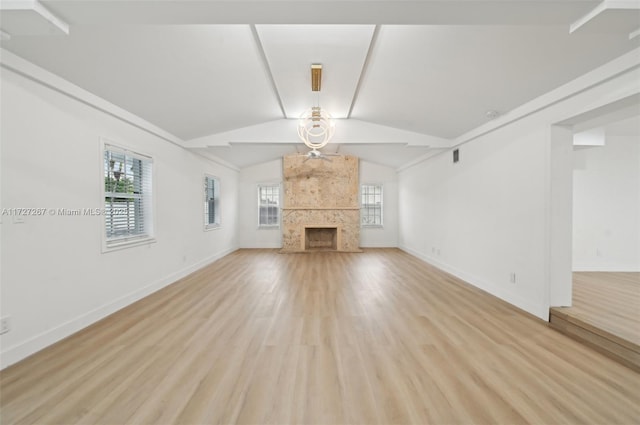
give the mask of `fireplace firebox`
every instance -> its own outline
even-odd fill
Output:
[[[337,250],[337,227],[305,227],[305,250]]]

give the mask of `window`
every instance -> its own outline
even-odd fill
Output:
[[[279,226],[279,185],[258,185],[258,192],[259,214],[259,227],[275,226],[275,227]]]
[[[104,217],[106,248],[114,247],[148,240],[153,237],[152,203],[152,159],[105,143],[104,148],[104,198],[105,206]]]
[[[383,190],[382,185],[376,185],[366,184],[361,186],[361,226],[383,226]]]
[[[204,221],[205,229],[209,229],[216,228],[220,226],[219,185],[219,182],[217,178],[209,176],[205,176],[204,183]]]

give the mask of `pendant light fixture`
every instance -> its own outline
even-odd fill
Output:
[[[335,124],[330,114],[321,108],[319,104],[319,94],[321,89],[322,69],[322,64],[311,64],[311,78],[312,92],[317,93],[317,100],[316,105],[304,112],[300,117],[298,125],[298,134],[300,138],[306,146],[312,149],[319,149],[325,146],[329,142],[335,131]]]

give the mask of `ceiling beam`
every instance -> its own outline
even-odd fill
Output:
[[[582,16],[570,25],[569,34],[574,32],[592,20],[597,16],[607,9],[606,2],[607,1],[603,1],[603,2],[599,4],[594,8],[584,15]]]
[[[376,25],[372,34],[372,35],[368,50],[365,57],[360,75],[358,79],[352,100],[348,111],[347,118],[351,118],[352,112],[360,91],[362,82],[365,76],[369,66],[372,53],[377,41],[380,28],[380,25]]]
[[[614,10],[626,10],[630,11],[635,10],[640,10],[640,3],[636,0],[603,0],[602,2],[571,24],[569,32],[572,33],[585,26],[599,17],[607,11]]]
[[[5,0],[0,3],[0,10],[5,12],[2,17],[2,22],[3,30],[6,30],[15,35],[19,34],[21,30],[17,26],[13,32],[11,28],[5,28],[5,26],[12,26],[13,22],[11,20],[12,16],[11,12],[34,12],[35,16],[45,21],[51,29],[57,30],[67,35],[69,34],[69,24],[57,16],[41,3],[37,0]],[[16,25],[23,25],[25,21],[21,20]],[[28,36],[33,34],[24,34]]]
[[[414,146],[441,148],[450,146],[450,140],[429,135],[407,131],[353,119],[337,119],[336,124],[336,133],[330,143],[347,144],[378,143],[399,143]],[[302,144],[297,135],[298,119],[282,119],[247,127],[185,141],[184,146],[190,148],[200,148],[216,146],[228,146],[232,143],[249,143]]]
[[[573,117],[560,123],[560,125],[571,126],[574,132],[585,132],[597,128],[606,126],[611,123],[628,119],[632,117],[640,116],[640,93],[621,99],[586,112]]]
[[[258,33],[255,25],[251,24],[250,26],[253,37],[265,72],[269,81],[274,94],[282,114],[282,118],[287,118],[283,103],[281,97],[274,79],[272,71],[265,53],[264,48]]]

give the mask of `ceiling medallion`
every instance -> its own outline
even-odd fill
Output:
[[[321,108],[318,101],[317,105],[312,107],[306,111],[300,116],[298,124],[298,135],[308,148],[315,149],[319,149],[325,146],[331,139],[335,131],[335,124],[330,114]],[[321,86],[322,64],[312,64],[311,69],[311,73],[312,91],[319,94]]]

